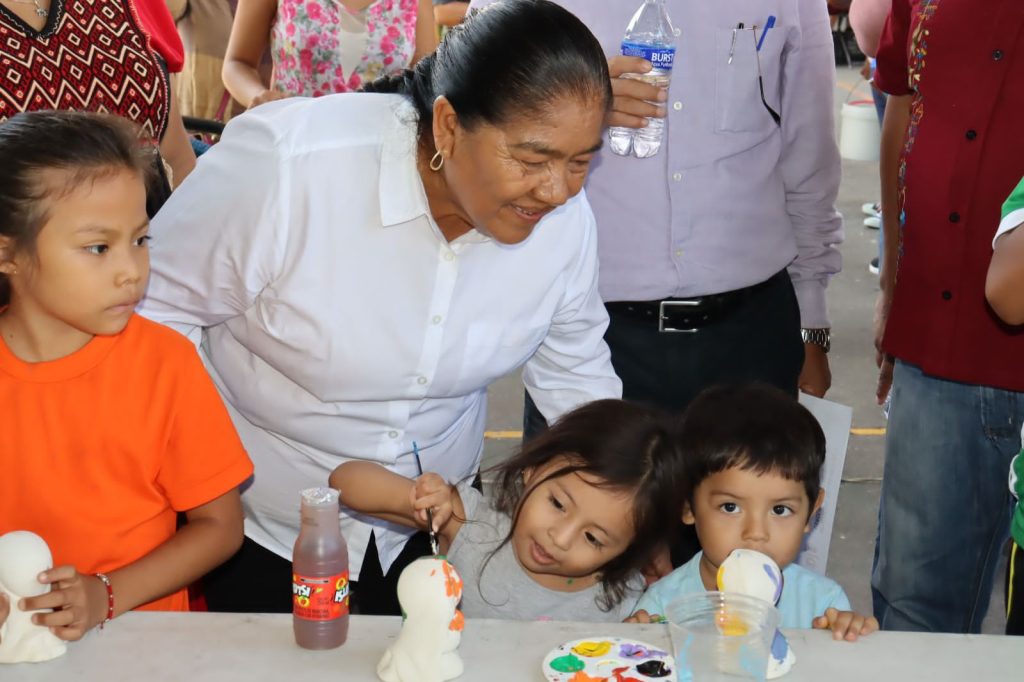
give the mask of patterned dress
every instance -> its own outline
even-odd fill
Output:
[[[273,79],[276,88],[288,94],[314,97],[353,90],[381,76],[399,72],[410,64],[414,52],[418,2],[414,0],[377,0],[362,11],[352,12],[338,0],[279,0],[275,22],[271,32],[271,46],[274,64]]]
[[[167,73],[141,26],[132,3],[126,0],[53,0],[47,22],[38,32],[0,4],[0,123],[18,113],[25,111],[54,109],[95,111],[115,114],[139,124],[142,137],[156,144],[162,137],[167,125],[169,106]]]

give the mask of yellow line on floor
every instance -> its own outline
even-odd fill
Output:
[[[485,438],[493,440],[517,440],[522,438],[522,431],[514,430],[495,430],[495,431],[485,431]],[[855,427],[850,430],[851,434],[857,436],[884,436],[886,432],[886,428],[865,428]]]
[[[859,428],[855,427],[850,429],[851,435],[866,436],[884,436],[886,433],[886,428],[883,427],[879,428]]]

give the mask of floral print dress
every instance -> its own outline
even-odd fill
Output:
[[[408,67],[414,54],[418,0],[377,0],[361,11],[354,12],[345,7],[340,0],[279,0],[275,21],[271,31],[274,87],[289,95],[314,97],[355,90],[365,83]]]

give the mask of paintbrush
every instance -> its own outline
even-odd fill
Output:
[[[436,557],[440,554],[438,541],[435,532],[431,510],[428,506],[426,510],[430,545],[433,553]],[[424,475],[418,448],[415,440],[412,444],[413,452],[416,462],[418,471],[420,476]]]

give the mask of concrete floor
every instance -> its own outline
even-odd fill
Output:
[[[880,429],[885,427],[885,420],[873,397],[877,375],[872,342],[872,316],[878,278],[868,272],[867,263],[876,254],[878,232],[862,226],[861,204],[878,199],[877,163],[844,160],[838,204],[846,222],[846,237],[841,249],[844,260],[843,270],[829,285],[829,300],[833,326],[831,360],[833,386],[827,398],[853,407],[853,429]],[[855,609],[868,614],[871,609],[870,578],[883,460],[884,436],[869,431],[867,435],[851,434],[829,558],[829,575],[845,587]],[[489,395],[488,437],[485,447],[485,466],[501,461],[518,445],[521,425],[523,387],[517,374],[502,379],[492,386]],[[854,87],[861,84],[853,96],[855,100],[871,97],[856,68],[839,68],[835,100],[838,126],[840,108]],[[1002,634],[1004,625],[1002,580],[1005,570],[1003,565],[998,574],[997,585],[982,632]]]

